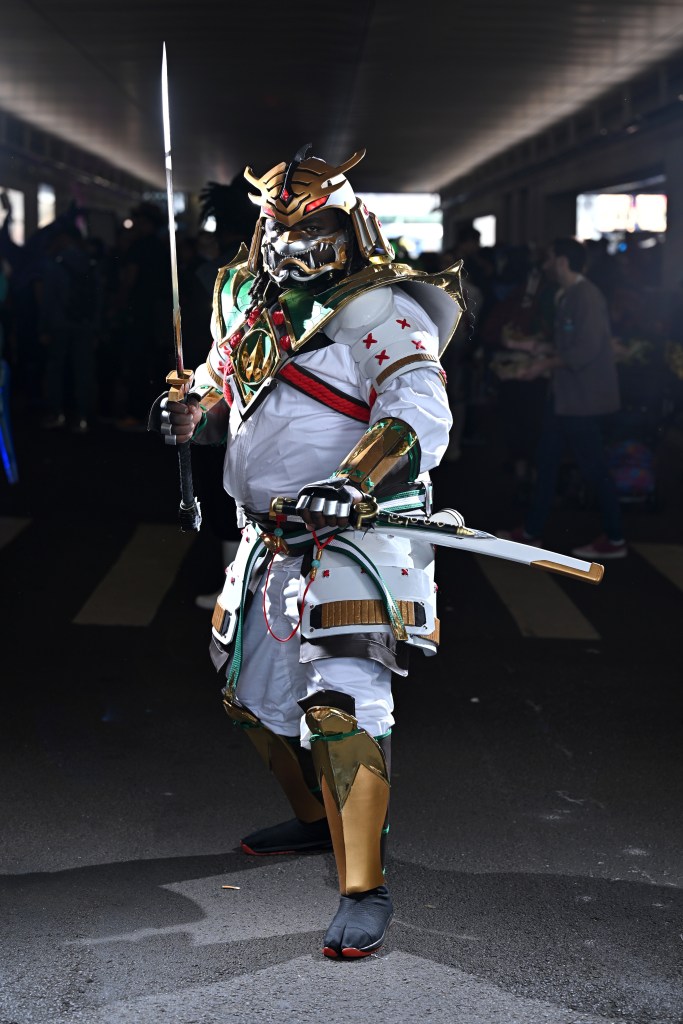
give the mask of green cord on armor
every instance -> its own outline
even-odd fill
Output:
[[[314,734],[311,737],[311,743],[318,741],[333,742],[345,740],[351,736],[357,735],[365,731],[360,729],[356,729],[348,732],[335,734],[318,735]]]

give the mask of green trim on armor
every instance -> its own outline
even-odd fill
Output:
[[[392,733],[392,729],[390,728],[389,730],[385,732],[374,737],[375,740],[379,740],[381,739],[388,738]]]
[[[358,728],[349,732],[334,734],[312,734],[311,739],[311,743],[321,740],[328,742],[334,742],[341,741],[364,732],[366,731]]]
[[[244,609],[253,565],[257,558],[267,550],[265,544],[257,537],[245,567],[240,605],[238,612],[238,623],[234,642],[232,659],[225,689],[234,694],[241,670],[242,654],[242,633],[244,618]]]
[[[198,424],[195,428],[193,435],[194,438],[199,434],[205,429],[207,425],[208,419],[207,413],[203,410],[202,416]]]
[[[419,442],[410,448],[408,453],[409,471],[409,476],[412,480],[419,475],[421,458],[420,451]]]
[[[279,301],[281,306],[286,314],[293,329],[296,340],[308,334],[316,325],[320,321],[327,320],[335,310],[324,305],[312,294],[298,289],[289,289],[281,295]],[[315,306],[319,307],[314,316]]]
[[[382,833],[383,835],[387,835],[390,831],[390,825],[388,825],[382,829]]]
[[[398,473],[407,479],[402,486],[409,485],[419,476],[420,460],[420,451],[419,440],[416,433],[410,425],[404,421],[393,417],[388,417],[379,420],[369,427],[332,476],[346,476],[365,493],[372,493],[377,485],[389,475]]]
[[[288,315],[292,326],[297,322],[297,332],[292,341],[293,350],[297,351],[320,330],[336,312],[358,294],[404,282],[445,292],[458,308],[458,315],[454,318],[449,335],[442,340],[440,352],[444,351],[452,337],[465,304],[462,293],[461,274],[462,261],[436,274],[426,274],[405,264],[396,263],[367,266],[317,295],[292,288],[280,296],[280,304]],[[249,293],[255,277],[247,268],[249,252],[243,244],[235,259],[219,272],[214,293],[214,308],[221,331],[224,335],[231,333],[236,319],[243,316],[238,304],[249,305]],[[227,285],[229,292],[228,322],[223,317],[222,298]],[[244,277],[234,295],[233,283],[238,272]],[[311,318],[314,304],[320,307],[315,319],[306,325],[306,319]],[[304,332],[298,335],[299,324]],[[305,310],[308,305],[308,318]]]
[[[391,501],[391,502],[400,500],[406,498],[411,498],[419,495],[423,492],[418,489],[407,490],[409,491],[398,492],[383,498],[379,501],[380,509],[383,503]]]

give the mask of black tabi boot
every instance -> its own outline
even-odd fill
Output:
[[[257,856],[330,851],[332,844],[324,806],[310,751],[301,747],[298,737],[287,737],[276,734],[266,727],[245,707],[239,704],[231,694],[224,692],[224,707],[232,722],[246,732],[264,762],[279,782],[296,817],[283,823],[256,831],[242,838],[240,846],[245,853]]]
[[[382,737],[381,744],[358,726],[353,699],[333,691],[322,691],[307,700],[305,706],[307,723],[313,734],[312,750],[326,808],[341,890],[339,907],[323,939],[323,952],[327,957],[354,959],[367,956],[382,946],[393,914],[393,903],[384,881],[383,848],[388,829],[389,771],[384,747],[388,748],[388,737]]]
[[[323,818],[318,821],[307,823],[295,818],[288,821],[256,831],[242,838],[240,845],[244,853],[255,856],[267,856],[283,854],[305,853],[329,851],[333,848],[327,819]]]

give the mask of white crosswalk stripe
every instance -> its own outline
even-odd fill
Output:
[[[176,525],[160,525],[144,524],[138,527],[117,561],[100,583],[73,620],[77,625],[132,626],[144,627],[151,623],[165,595],[172,585],[180,565],[196,538],[194,534],[182,534]]]
[[[476,555],[476,562],[514,619],[523,636],[540,638],[590,640],[599,639],[600,635],[550,574],[505,560]]]
[[[666,543],[635,543],[631,546],[648,562],[679,589],[683,591],[683,545]]]

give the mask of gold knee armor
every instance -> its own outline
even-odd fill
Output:
[[[295,747],[287,738],[276,734],[262,724],[259,719],[246,708],[235,702],[233,697],[225,693],[223,699],[225,710],[233,722],[243,728],[256,748],[261,758],[277,780],[285,794],[297,818],[301,821],[308,823],[320,820],[325,817],[325,809],[320,797],[315,795],[305,777],[304,769]],[[315,786],[315,779],[310,780]],[[301,751],[304,756],[308,753]]]
[[[311,747],[315,768],[319,778],[332,839],[341,892],[345,894],[363,892],[384,884],[381,847],[388,807],[390,786],[386,761],[382,748],[365,730],[359,729],[355,716],[339,709],[327,706],[312,706],[306,713],[306,721],[313,735]]]

